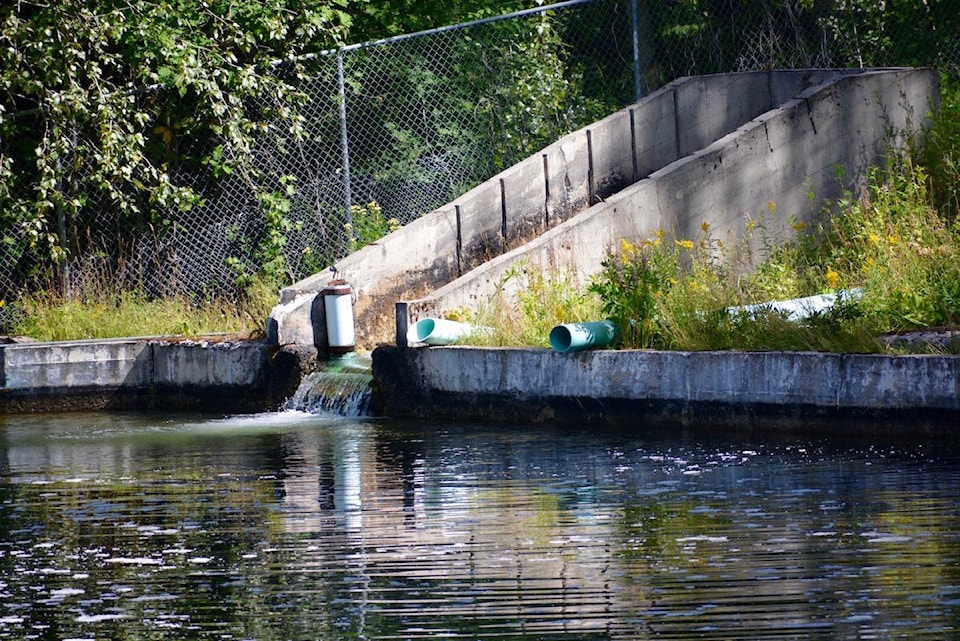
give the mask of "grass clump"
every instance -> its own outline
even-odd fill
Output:
[[[490,330],[475,333],[465,342],[476,345],[503,346],[525,346],[548,347],[550,330],[560,323],[591,321],[601,317],[600,299],[590,292],[581,292],[576,280],[563,274],[551,274],[530,268],[527,263],[521,263],[506,272],[497,287],[497,293],[474,314],[452,314],[450,320],[463,320]]]
[[[10,333],[43,341],[114,338],[118,337],[164,335],[196,336],[227,333],[246,338],[255,338],[264,335],[266,318],[276,299],[275,290],[260,282],[251,284],[238,299],[218,297],[195,302],[184,296],[173,296],[160,299],[150,299],[137,292],[87,284],[68,296],[57,293],[53,287],[39,293],[26,293],[9,306]]]
[[[940,326],[956,326],[960,318],[960,226],[955,215],[942,215],[931,196],[929,174],[906,153],[893,157],[887,170],[871,172],[868,190],[858,199],[849,195],[833,204],[836,212],[810,228],[796,223],[798,238],[765,248],[766,258],[748,272],[739,267],[746,261],[743,250],[763,225],[747,223],[747,239],[730,249],[712,240],[706,224],[700,240],[667,242],[662,233],[635,246],[627,243],[607,257],[591,288],[603,298],[604,311],[617,320],[628,347],[688,350],[802,350],[840,352],[882,352],[879,335]],[[821,293],[840,293],[835,307],[802,320],[789,320],[782,312],[742,310],[744,305],[813,295]]]

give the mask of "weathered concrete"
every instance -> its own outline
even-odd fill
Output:
[[[355,307],[358,346],[366,349],[394,339],[394,303],[401,300],[414,301],[556,226],[641,179],[710,144],[808,88],[858,71],[832,70],[750,72],[679,79],[629,107],[567,136],[473,189],[456,200],[338,262],[341,275],[356,288],[358,299]],[[330,277],[319,273],[284,290],[268,324],[268,339],[275,344],[325,345],[324,309],[314,299]]]
[[[190,341],[156,338],[23,343],[0,345],[0,413],[102,409],[195,409],[234,411],[260,411],[276,406],[291,394],[316,353],[299,356],[293,351],[282,351],[261,342],[205,340]]]
[[[768,236],[784,239],[793,237],[793,221],[810,222],[821,210],[825,199],[837,197],[843,189],[857,191],[868,168],[882,163],[890,144],[889,131],[919,131],[938,100],[938,75],[932,70],[896,69],[843,75],[806,89],[780,107],[769,110],[709,144],[670,163],[523,246],[495,258],[424,297],[398,302],[396,338],[403,345],[406,327],[424,317],[441,316],[451,310],[476,309],[501,291],[507,271],[518,270],[564,274],[574,281],[581,281],[598,272],[608,251],[622,239],[640,240],[661,229],[680,238],[697,239],[707,224],[712,238],[730,244],[738,243],[751,220],[764,222]],[[686,117],[706,132],[720,134],[737,120],[712,114],[712,110],[699,103]],[[745,92],[765,93],[761,75],[734,79],[733,85]],[[702,142],[678,135],[680,153]],[[674,89],[677,94],[689,91],[696,83],[686,83]],[[754,247],[754,255],[760,257],[763,247]],[[748,115],[759,107],[743,108]]]
[[[438,419],[591,424],[637,428],[660,424],[710,426],[800,431],[863,431],[955,437],[960,430],[960,356],[897,356],[770,352],[665,352],[641,350],[601,350],[561,354],[545,349],[502,349],[459,347],[403,348],[382,346],[373,351],[373,372],[379,410],[389,415]]]

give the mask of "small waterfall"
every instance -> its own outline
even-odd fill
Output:
[[[330,362],[324,370],[312,373],[303,378],[296,392],[287,402],[286,409],[303,411],[318,414],[326,414],[349,417],[368,416],[372,399],[372,375],[368,364],[363,363],[352,353]]]

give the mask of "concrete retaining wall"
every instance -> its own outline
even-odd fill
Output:
[[[395,339],[394,302],[419,298],[503,254],[518,247],[643,178],[708,145],[811,86],[860,71],[804,70],[752,72],[679,79],[631,106],[567,136],[475,188],[450,203],[340,261],[337,266],[359,295],[355,309],[358,345],[368,348]],[[315,299],[330,277],[319,273],[284,290],[268,324],[269,340],[276,344],[303,344],[323,347],[327,341],[322,306]]]
[[[195,409],[237,412],[260,411],[273,407],[291,394],[301,375],[301,364],[295,356],[257,342],[184,341],[161,339],[117,339],[43,343],[20,343],[0,346],[0,413],[101,409]]]
[[[374,382],[381,411],[389,415],[454,420],[493,420],[513,423],[538,422],[608,425],[635,428],[659,423],[801,431],[861,430],[873,432],[956,436],[960,429],[960,356],[901,356],[821,354],[817,353],[665,352],[638,350],[602,350],[561,354],[545,349],[499,349],[456,347],[406,349],[383,346],[373,352]]]
[[[738,242],[750,220],[763,220],[770,235],[784,239],[792,237],[791,221],[811,221],[820,211],[825,198],[836,198],[843,189],[857,190],[867,169],[881,163],[890,142],[888,131],[920,130],[938,97],[938,75],[932,70],[877,70],[838,77],[806,89],[776,109],[769,110],[709,144],[670,163],[523,246],[495,258],[423,298],[398,303],[396,344],[405,344],[406,327],[424,317],[438,317],[451,310],[476,309],[498,292],[508,271],[519,269],[563,274],[580,281],[599,271],[604,255],[622,239],[639,240],[661,229],[680,238],[697,239],[708,224],[712,238],[731,244]],[[712,105],[723,100],[711,96],[710,102],[694,103],[703,120],[699,130],[720,135],[737,119],[712,116]],[[733,84],[748,96],[765,94],[761,76],[745,76]],[[702,139],[692,141],[690,133],[678,137],[680,153],[711,137],[705,133]],[[673,88],[675,95],[693,90],[694,82]],[[710,96],[709,88],[700,88],[697,93]],[[757,107],[743,108],[745,114],[753,113]],[[663,98],[658,94],[650,97],[654,102]]]

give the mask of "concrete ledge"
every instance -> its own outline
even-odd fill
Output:
[[[168,410],[261,411],[276,406],[292,393],[315,353],[302,356],[274,348],[263,342],[145,338],[11,344],[0,346],[0,413],[105,409]]]
[[[527,421],[641,427],[645,425],[711,425],[768,430],[831,431],[841,427],[870,432],[948,435],[960,433],[960,356],[898,356],[771,352],[667,352],[640,350],[603,350],[561,354],[545,349],[501,349],[458,347],[406,349],[382,346],[373,351],[373,370],[378,408],[389,416],[456,420]]]

